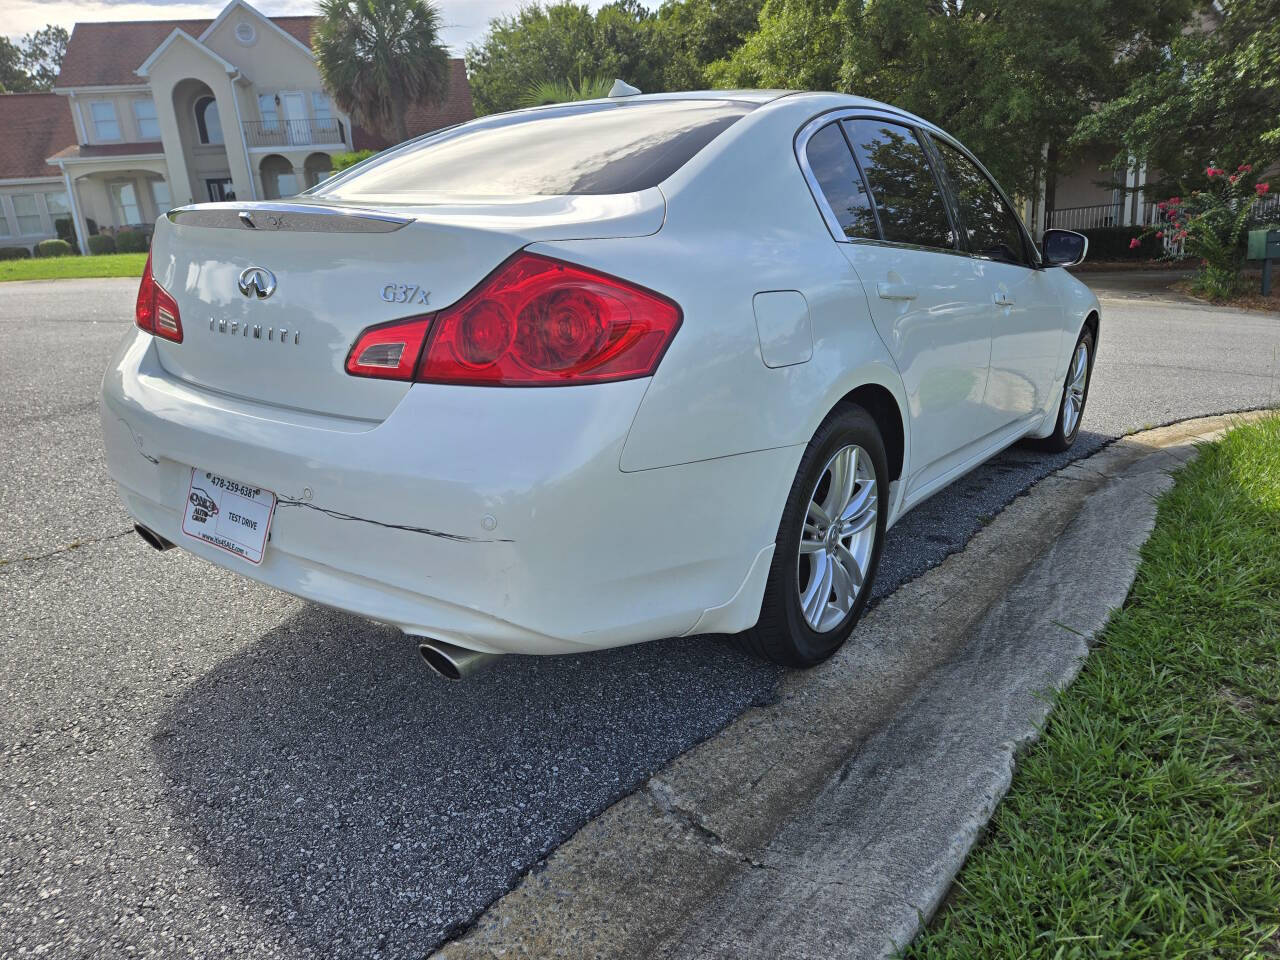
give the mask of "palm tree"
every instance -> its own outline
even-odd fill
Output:
[[[410,104],[422,102],[440,104],[448,91],[449,61],[447,49],[439,42],[440,12],[429,0],[320,0],[320,19],[313,34],[313,46],[321,79],[337,104],[360,124],[402,143],[408,136],[405,113]]]
[[[576,84],[571,80],[545,80],[528,85],[518,104],[523,107],[530,107],[602,98],[607,97],[613,81],[602,76],[581,77]]]

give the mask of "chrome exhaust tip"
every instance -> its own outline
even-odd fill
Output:
[[[452,681],[459,681],[485,668],[497,659],[497,655],[470,650],[447,642],[433,639],[424,639],[419,646],[419,654],[430,669],[442,678]]]
[[[174,548],[174,544],[148,528],[140,524],[134,524],[134,531],[150,546],[159,551],[165,551]]]

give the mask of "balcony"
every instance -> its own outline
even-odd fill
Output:
[[[266,121],[244,121],[243,127],[246,144],[250,147],[281,147],[320,145],[333,146],[347,144],[346,131],[341,121],[335,118],[297,119]]]

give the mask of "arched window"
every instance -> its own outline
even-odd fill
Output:
[[[196,99],[194,106],[195,116],[199,139],[202,144],[220,144],[225,143],[217,105],[215,98],[211,96],[203,96]]]
[[[306,158],[304,166],[305,184],[308,188],[316,185],[331,175],[333,164],[330,156],[325,153],[313,153]]]
[[[272,200],[292,196],[298,193],[297,177],[290,162],[281,156],[272,154],[262,159],[260,169],[264,190],[265,199]]]

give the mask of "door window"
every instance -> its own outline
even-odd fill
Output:
[[[944,142],[935,139],[962,219],[970,250],[980,256],[995,260],[1022,265],[1030,265],[1023,231],[1017,217],[1005,202],[994,185],[974,163],[957,150]]]
[[[810,138],[806,147],[806,158],[828,204],[845,236],[852,238],[879,239],[880,235],[865,184],[838,123],[833,122],[823,127]]]
[[[944,199],[923,147],[911,129],[897,124],[871,119],[854,119],[842,123],[869,186],[885,240],[944,249],[954,249],[955,241]]]
[[[215,202],[236,200],[231,178],[215,178],[206,180],[207,188],[210,200]]]
[[[135,186],[131,181],[111,184],[111,192],[115,205],[120,225],[134,225],[142,222]]]
[[[279,114],[275,94],[260,94],[259,99],[259,106],[264,130],[274,131],[279,129]]]

